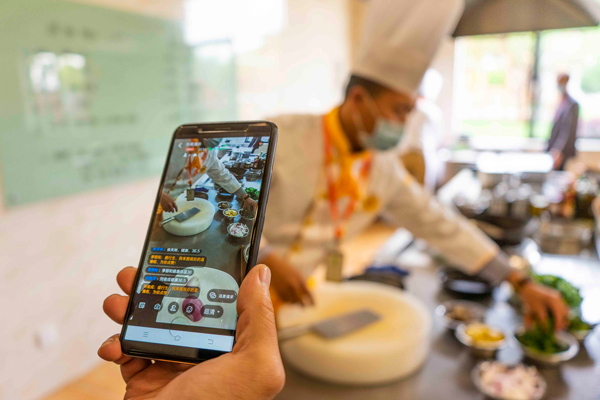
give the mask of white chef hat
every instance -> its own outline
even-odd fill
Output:
[[[352,70],[353,74],[366,78],[401,93],[415,96],[422,79],[443,39],[448,36],[456,26],[464,8],[464,0],[370,0],[364,22],[361,40],[357,54],[356,64]]]

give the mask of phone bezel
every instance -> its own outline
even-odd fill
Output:
[[[258,203],[256,222],[250,240],[250,248],[246,274],[256,263],[269,193],[278,132],[277,127],[274,123],[267,121],[245,121],[241,122],[201,123],[180,125],[172,136],[155,201],[136,275],[133,288],[137,287],[142,274],[144,262],[152,231],[154,220],[160,200],[160,196],[173,148],[176,139],[199,138],[204,136],[215,137],[229,137],[236,133],[243,133],[254,136],[269,136],[269,142]],[[227,352],[143,342],[124,340],[124,336],[133,307],[133,296],[130,297],[120,336],[121,347],[124,354],[133,357],[195,364],[228,353]]]

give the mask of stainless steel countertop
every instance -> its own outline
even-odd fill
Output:
[[[303,375],[286,366],[287,379],[284,389],[277,398],[283,400],[296,400],[363,399],[376,400],[401,399],[422,400],[484,399],[471,382],[470,373],[477,361],[442,325],[440,321],[434,320],[430,353],[422,368],[409,377],[386,385],[369,387],[355,387],[332,385]],[[600,327],[585,340],[577,357],[557,369],[540,369],[548,384],[546,399],[570,399],[575,400],[600,399]],[[594,318],[600,318],[600,264],[597,260],[574,257],[543,255],[536,267],[537,272],[561,275],[579,286],[586,297],[584,305]],[[427,266],[411,269],[411,274],[407,281],[407,290],[423,300],[432,313],[437,305],[452,298],[441,290],[436,274],[436,267],[431,263]],[[520,322],[521,318],[512,306],[507,303],[509,295],[507,288],[496,289],[493,297],[484,303],[490,307],[487,317],[487,322],[500,326],[509,331]],[[508,362],[521,360],[522,353],[515,342],[498,354],[500,360]],[[401,265],[403,256],[399,260]]]

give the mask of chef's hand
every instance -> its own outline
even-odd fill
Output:
[[[569,309],[560,293],[556,290],[531,281],[527,281],[517,289],[517,293],[521,296],[525,315],[525,323],[528,327],[534,319],[543,322],[547,322],[549,314],[553,315],[556,330],[562,330],[567,328]],[[512,282],[522,279],[522,274],[518,273],[515,273],[510,275],[507,281]]]
[[[250,196],[248,196],[243,199],[243,209],[249,211],[252,215],[256,215],[256,213],[258,206],[257,201],[253,200]]]
[[[236,342],[232,352],[194,366],[181,364],[127,357],[122,353],[118,335],[114,335],[104,342],[98,351],[99,357],[120,365],[122,376],[127,385],[124,399],[186,400],[190,399],[272,399],[283,387],[285,376],[279,352],[273,310],[268,290],[271,277],[270,269],[263,265],[258,265],[249,272],[242,284],[238,295],[237,306],[238,316]],[[112,319],[122,325],[129,297],[113,294],[104,301],[104,311]],[[127,295],[131,294],[136,268],[129,267],[122,270],[117,276],[117,282]]]
[[[270,265],[272,273],[272,285],[279,297],[284,301],[290,303],[300,303],[303,305],[314,305],[314,300],[306,285],[305,280],[297,269],[293,265],[283,258],[271,252],[264,260],[266,264]]]
[[[162,192],[161,195],[160,200],[160,204],[163,210],[169,212],[175,212],[179,210],[175,201],[169,194]]]

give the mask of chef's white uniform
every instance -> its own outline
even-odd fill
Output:
[[[321,195],[324,191],[324,166],[323,117],[319,115],[289,115],[270,119],[279,126],[279,135],[261,247],[261,260],[272,252],[288,259],[303,272],[308,273],[323,260],[327,250],[333,245],[334,229],[326,199]],[[379,205],[375,213],[357,209],[346,225],[346,239],[355,236],[365,229],[380,215],[384,215],[400,227],[406,228],[416,237],[423,239],[447,258],[449,262],[470,274],[477,274],[495,284],[505,277],[509,270],[507,259],[493,242],[465,218],[440,204],[410,176],[401,164],[397,154],[393,152],[375,152],[367,184],[367,195],[376,197]],[[304,222],[308,209],[317,200],[313,219],[308,225]],[[298,249],[291,249],[301,229],[303,238]],[[340,203],[339,209],[344,210],[344,205]]]
[[[212,181],[218,184],[230,193],[235,194],[239,197],[242,197],[245,193],[241,184],[223,164],[218,157],[218,153],[217,149],[210,149],[208,152],[204,165],[206,168],[206,174],[210,177]]]
[[[246,193],[242,185],[226,167],[218,157],[218,149],[212,149],[207,152],[207,156],[202,165],[202,170],[195,176],[195,182],[191,185],[195,187],[197,182],[201,180],[204,171],[213,182],[218,184],[222,187],[229,193],[235,194],[239,198],[243,197]]]
[[[279,126],[279,138],[263,235],[265,239],[260,258],[272,251],[288,259],[303,271],[308,272],[320,262],[333,243],[334,228],[324,195],[324,160],[323,117],[314,115],[281,116],[272,120]],[[495,283],[504,278],[509,270],[507,260],[492,241],[463,217],[442,206],[408,174],[401,164],[397,152],[375,152],[366,184],[366,197],[376,198],[376,211],[356,210],[346,225],[346,238],[355,236],[367,227],[379,215],[384,214],[400,227],[405,228],[438,250],[453,264],[470,274],[476,274]],[[370,0],[364,22],[361,43],[357,52],[357,60],[351,73],[375,82],[397,92],[414,97],[421,82],[441,42],[455,27],[464,7],[463,0]],[[329,113],[336,118],[326,127],[340,132],[336,137],[344,136],[337,114]],[[314,217],[308,224],[303,224],[307,213],[316,198]],[[302,232],[302,239],[296,247],[298,232]],[[344,204],[338,204],[338,210],[344,210]]]

